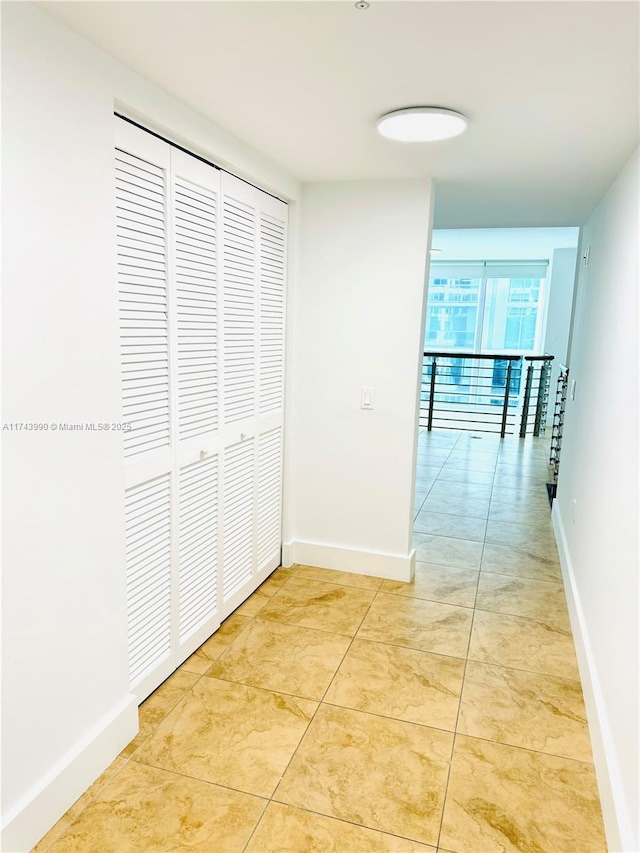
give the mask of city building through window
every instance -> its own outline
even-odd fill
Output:
[[[432,262],[425,329],[425,351],[451,353],[450,359],[440,359],[440,370],[450,387],[450,394],[437,394],[439,400],[460,403],[474,402],[490,406],[501,404],[507,376],[507,360],[497,359],[492,362],[463,358],[462,354],[494,354],[524,355],[539,354],[543,345],[548,261],[543,260],[503,262],[489,261]],[[518,404],[522,373],[522,362],[514,362],[511,368],[509,387],[511,407]]]
[[[425,335],[425,349],[480,353],[537,354],[542,342],[548,265],[546,261],[524,262],[482,262],[432,262],[428,296]]]

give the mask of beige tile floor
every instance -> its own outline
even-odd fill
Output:
[[[417,575],[411,585],[303,566],[278,570],[202,647],[140,706],[140,734],[36,847],[37,853],[187,853],[347,853],[431,851],[445,853],[601,853],[606,850],[584,706],[545,489],[548,440],[500,440],[495,437],[445,432],[420,435],[416,492]]]

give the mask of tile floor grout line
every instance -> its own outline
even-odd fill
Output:
[[[139,750],[155,733],[159,727],[174,709],[182,702],[185,697],[199,682],[204,677],[206,673],[195,673],[188,670],[182,670],[180,669],[186,661],[182,661],[184,662],[172,672],[153,692],[147,699],[151,698],[151,696],[172,678],[176,673],[181,671],[198,677],[183,692],[167,710],[158,721],[151,729],[148,734],[136,747],[130,754],[124,756],[124,751],[129,744],[122,749],[113,761],[122,760],[122,765],[115,770],[103,783],[95,792],[96,795],[112,782],[130,761],[135,761],[136,765],[144,763],[134,757]],[[81,816],[91,803],[87,803],[73,819],[65,831],[54,841],[43,849],[43,853],[63,838]],[[91,784],[67,810],[64,814],[68,814],[75,806],[77,802],[85,796],[91,787]],[[144,703],[143,701],[138,707],[138,715],[140,712],[140,708]],[[167,768],[157,768],[164,770]],[[134,737],[130,743],[136,738]],[[105,768],[105,772],[109,768]]]
[[[359,623],[356,629],[342,658],[320,700],[321,704],[324,703],[326,695],[334,681],[346,657],[349,652],[366,617],[370,611],[371,607],[381,589],[378,589],[375,594],[366,611]]]
[[[492,609],[487,606],[481,606],[474,608],[474,612],[478,611],[482,613],[490,613],[503,616],[507,616],[519,619],[529,620],[559,630],[564,627],[568,627],[570,631],[570,623],[567,618],[567,626],[560,625],[560,620],[556,621],[550,621],[540,616],[535,616],[528,614],[514,613],[507,610],[500,610]]]
[[[90,803],[87,803],[79,812],[76,816],[71,819],[68,827],[56,838],[43,847],[39,853],[47,853],[53,846],[63,839],[85,812]],[[114,760],[114,762],[122,757],[122,765],[111,774],[95,792],[96,797],[124,768],[130,761],[132,757],[124,757],[119,754]],[[62,820],[88,792],[95,782],[84,791],[59,820]],[[44,836],[37,843],[34,848],[41,844],[43,839],[54,829],[58,822],[56,822]],[[105,768],[104,773],[109,768]]]
[[[387,640],[380,640],[368,637],[356,637],[353,639],[359,639],[364,642],[368,642],[375,643],[379,645],[387,645],[393,648],[406,649],[412,651],[423,652],[429,654],[452,659],[453,660],[464,660],[464,658],[458,655],[448,654],[414,646],[405,645],[398,643],[391,642]]]
[[[231,683],[240,684],[255,689],[264,690],[271,693],[283,693],[283,695],[290,695],[294,698],[301,698],[307,701],[312,701],[316,703],[316,707],[308,722],[302,735],[286,766],[282,772],[271,794],[268,798],[260,795],[217,782],[213,782],[173,770],[152,764],[147,764],[138,759],[136,763],[154,767],[160,770],[165,770],[176,774],[182,776],[222,787],[241,793],[247,794],[265,799],[265,806],[260,817],[253,829],[251,835],[243,849],[244,850],[248,845],[263,817],[269,804],[273,801],[273,797],[293,758],[307,733],[312,721],[315,717],[319,709],[322,702],[316,699],[310,700],[305,697],[298,697],[293,694],[288,694],[281,690],[276,691],[269,688],[261,688],[254,685],[247,685],[242,682],[221,679],[216,676],[207,676],[206,672],[201,674],[193,686],[197,683],[204,677],[214,678]],[[211,665],[212,665],[229,651],[244,632],[243,630],[221,653]],[[298,573],[293,573],[288,577],[271,598],[278,594],[292,577]],[[251,621],[256,621],[259,617],[260,611],[258,611],[252,616],[247,618]],[[261,621],[271,621],[278,622],[278,620],[267,620],[264,616]],[[345,636],[338,634],[333,634],[333,632],[323,632],[326,633],[331,633],[335,636]],[[280,622],[279,624],[292,624]],[[171,710],[177,706],[177,702]],[[309,629],[312,630],[321,630],[319,629]],[[231,615],[237,611],[233,611]],[[185,697],[181,697],[180,701]],[[134,752],[131,757],[133,759]],[[298,627],[305,627],[303,626],[295,626]]]
[[[506,577],[511,577],[516,580],[521,579],[519,580],[545,581],[554,582],[554,578],[534,576],[533,574],[522,575],[524,574],[510,574],[505,571],[499,573]],[[488,571],[481,569],[480,571],[482,575],[489,574],[496,574],[496,572]]]
[[[376,591],[356,629],[342,658],[329,684],[323,694],[323,697],[317,702],[317,706],[310,718],[298,742],[280,776],[269,799],[269,802],[278,802],[274,797],[280,784],[284,778],[310,729],[312,723],[324,703],[323,700],[325,695],[334,679],[336,674],[353,642],[358,631],[371,606],[377,595]]]
[[[265,801],[266,805],[270,801],[270,797],[240,788],[234,787],[231,785],[197,776],[147,761],[134,760],[136,766],[147,767],[182,778],[190,779],[210,786],[221,788]]]
[[[275,804],[302,811],[308,814],[326,818],[341,823],[346,823],[357,828],[367,830],[376,833],[384,834],[416,844],[417,843],[432,849],[436,853],[437,849],[435,845],[427,842],[417,840],[408,836],[359,823],[344,817],[338,817],[323,812],[319,812],[303,806],[293,805],[277,800],[270,801]],[[348,853],[353,853],[353,851],[348,851]]]
[[[315,711],[309,721],[302,736],[285,767],[270,799],[270,802],[279,802],[273,799],[281,782],[288,770],[309,731],[312,723],[322,706],[326,705],[330,707],[345,707],[343,706],[334,706],[329,703],[324,701],[327,693],[334,681],[357,635],[373,604],[381,591],[382,581],[366,610],[359,622],[355,632],[352,636],[349,645],[340,662]],[[385,719],[391,719],[401,722],[409,722],[407,721],[399,721],[395,718],[383,717],[380,715],[370,714],[370,716],[376,716]],[[354,709],[358,713],[367,713]],[[448,735],[452,733],[447,731]]]
[[[439,848],[443,830],[449,785],[452,770],[455,751],[456,741],[458,734],[463,735],[459,730],[460,715],[462,708],[464,690],[472,638],[476,611],[484,612],[478,606],[478,597],[480,581],[482,574],[482,565],[484,554],[485,544],[492,544],[487,542],[487,529],[485,533],[476,589],[472,620],[467,651],[460,692],[460,696],[453,740],[452,745],[452,754],[446,781],[443,802],[442,816],[438,836],[438,848]],[[557,757],[561,757],[554,754],[506,744],[501,744],[508,746],[513,749],[523,749],[527,751]],[[489,508],[489,515],[494,493],[496,486],[496,478],[497,466],[496,468],[492,484]],[[562,756],[563,760],[575,761],[584,764],[587,762],[581,762],[577,759],[570,758]],[[490,743],[502,743],[499,741],[493,741],[487,738],[486,741]],[[476,738],[480,740],[486,740],[482,738]]]
[[[560,680],[569,684],[582,684],[579,678],[571,678],[567,676],[562,676],[541,672],[537,670],[524,669],[510,665],[477,660],[473,658],[468,658],[472,663],[497,669],[502,669],[519,673],[538,676],[545,678]]]
[[[458,438],[445,458],[439,472],[436,476],[427,493],[423,502],[424,503],[430,495],[434,485],[438,478],[440,474],[442,469],[446,463],[450,456],[453,449],[456,445],[459,438]],[[417,459],[416,464],[417,466]]]
[[[482,541],[482,547],[478,569],[478,576],[476,580],[476,588],[469,632],[469,636],[460,685],[460,695],[458,699],[458,706],[451,745],[451,756],[445,782],[442,803],[442,810],[436,847],[440,850],[440,841],[442,834],[449,790],[455,752],[456,740],[462,707],[462,700],[471,644],[477,599],[481,573],[489,514],[491,507],[491,496],[493,492],[493,483],[495,479],[495,468],[498,458],[497,453],[487,511],[485,530],[485,534]]]
[[[482,562],[484,554],[484,548],[486,540],[486,525],[485,528],[485,535],[482,542],[482,548],[480,556],[474,601],[469,632],[469,636],[460,685],[460,691],[451,747],[451,754],[444,787],[442,805],[442,809],[436,845],[439,850],[443,830],[450,782],[454,760],[456,741],[462,708],[463,696],[474,625],[477,599],[481,573]],[[495,465],[494,467],[494,476],[492,481],[491,492],[493,492],[493,483],[495,480]],[[497,454],[496,456],[496,466],[497,464]]]
[[[450,735],[454,735],[454,730],[452,729],[427,723],[420,722],[377,712],[340,704],[323,699],[321,704],[333,708],[349,711],[382,720],[390,721],[431,730]]]
[[[223,682],[227,684],[234,684],[253,689],[277,694],[295,699],[318,703],[322,700],[320,699],[299,693],[295,693],[279,688],[266,687],[250,683],[249,682],[220,675],[211,675],[203,674],[203,678],[207,678],[211,680]]]
[[[251,842],[253,838],[265,815],[268,808],[271,803],[271,800],[267,800],[265,804],[264,808],[250,834],[245,845],[244,845],[242,849],[242,853],[245,853]]]
[[[469,610],[475,609],[469,605],[456,604],[435,598],[425,598],[413,595],[407,595],[397,591],[381,591],[381,594],[393,596],[404,600],[415,601],[429,601],[433,603],[441,604],[447,607],[458,608]],[[459,566],[448,565],[444,563],[431,564],[420,561],[422,565],[437,565],[444,569],[461,570],[465,570],[465,567]],[[467,570],[480,574],[480,569],[470,569]]]
[[[347,638],[350,634],[329,630],[326,628],[318,628],[280,620],[274,617],[263,616],[260,610],[252,619],[266,623],[275,622],[282,625],[298,628],[302,630],[315,632],[321,634],[327,634],[331,636]],[[365,590],[361,587],[348,587],[351,589],[358,589],[361,591],[373,591],[371,590]],[[232,644],[222,651],[220,657],[228,651]],[[221,658],[218,658],[211,663],[214,663]],[[234,638],[234,643],[239,638]]]
[[[502,740],[498,740],[473,734],[468,734],[464,732],[455,732],[452,734],[479,741],[506,747],[510,749],[518,750],[536,755],[542,755],[554,758],[558,758],[564,761],[572,762],[589,767],[594,767],[593,761],[587,761],[555,752],[550,752],[545,750],[533,748],[507,742]]]
[[[126,749],[129,743],[118,756],[128,759],[132,759],[139,749],[147,743],[150,738],[154,735],[158,728],[166,718],[183,700],[188,692],[189,693],[203,677],[204,673],[197,674],[189,672],[190,675],[197,675],[196,680],[187,688],[182,693],[174,703],[152,728],[146,738],[138,744],[131,754],[123,756],[124,749]],[[144,703],[150,698],[180,670],[176,668],[138,707],[138,714],[140,714],[140,709]],[[134,737],[130,743],[136,738]]]

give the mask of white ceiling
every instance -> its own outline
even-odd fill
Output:
[[[544,259],[552,262],[554,250],[563,248],[577,249],[580,230],[576,227],[545,227],[529,228],[507,227],[509,228],[434,229],[431,246],[441,251],[432,255],[431,261],[486,260],[523,260]]]
[[[482,0],[371,0],[370,9],[359,11],[351,0],[322,0],[318,2],[136,2],[80,2],[38,3],[41,8],[221,126],[246,141],[304,181],[379,179],[432,175],[437,180],[436,225],[440,227],[554,226],[583,224],[638,143],[638,2],[603,0],[564,2],[486,2]],[[407,145],[381,138],[374,129],[377,116],[391,109],[422,104],[447,106],[469,115],[470,127],[461,137],[446,142]]]

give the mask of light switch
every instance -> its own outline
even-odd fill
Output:
[[[369,388],[363,387],[361,391],[361,409],[368,410],[373,410],[373,389]]]

